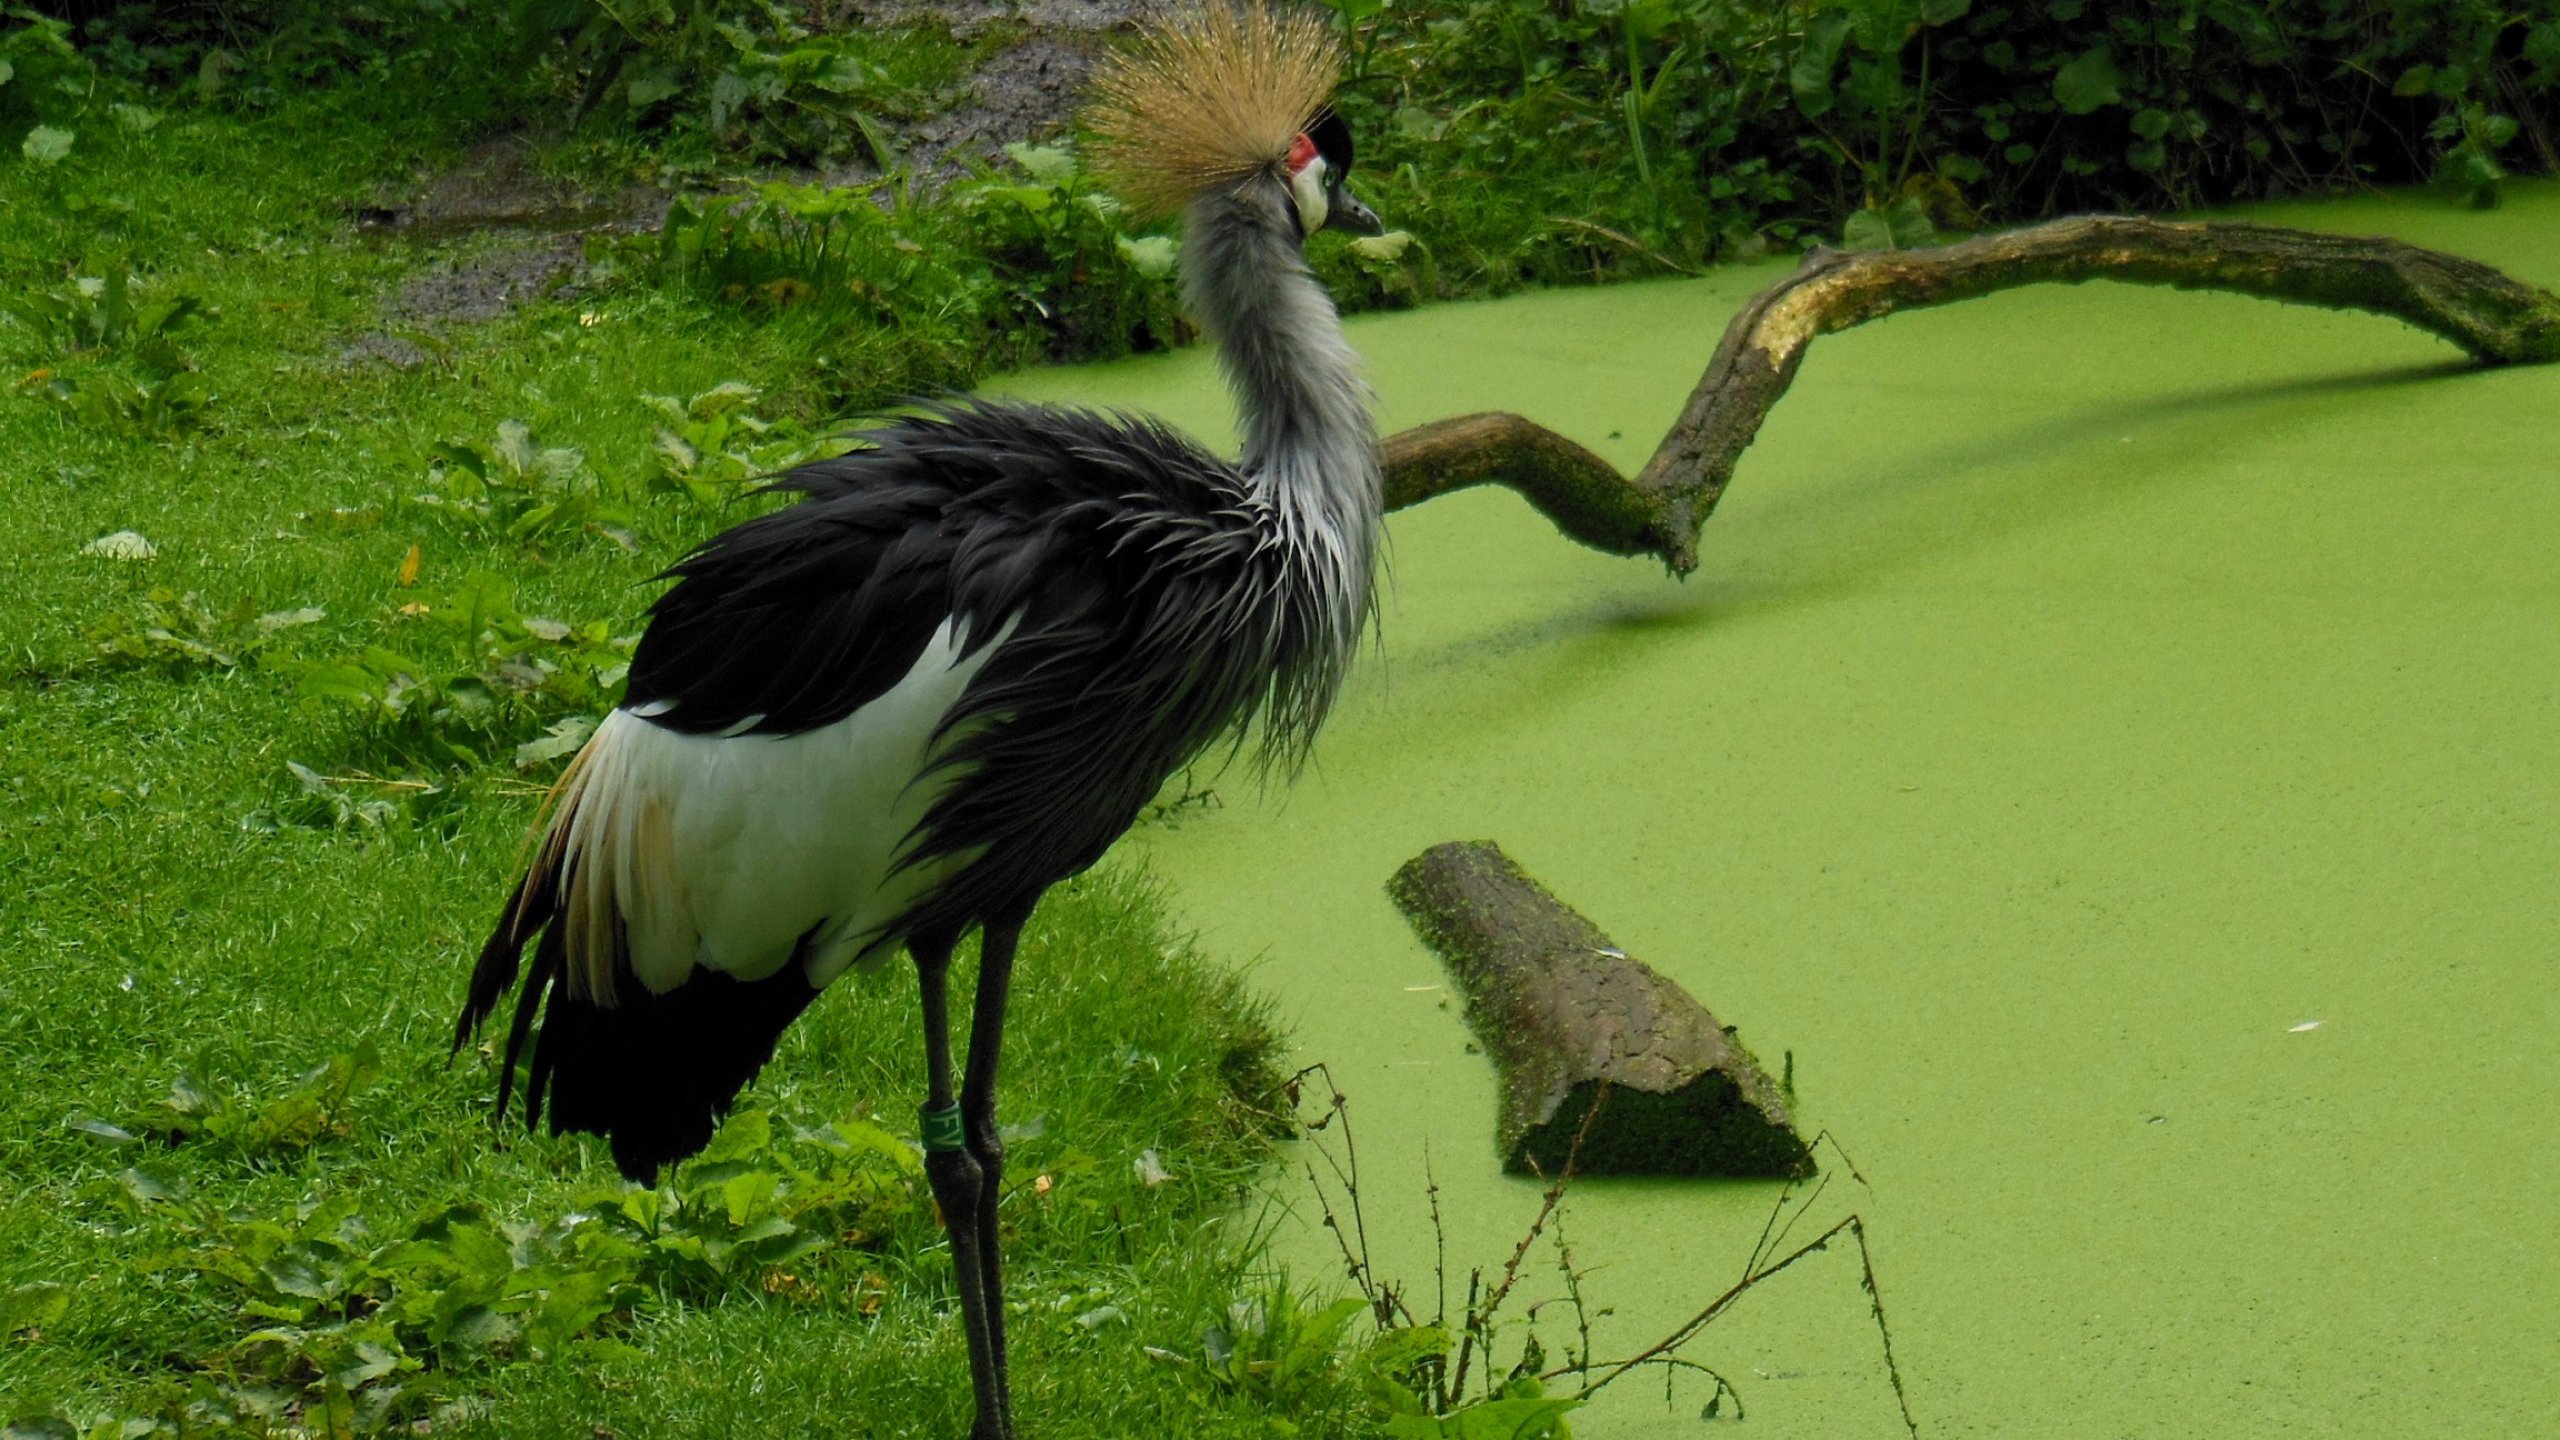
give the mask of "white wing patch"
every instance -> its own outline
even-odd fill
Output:
[[[560,781],[556,812],[541,847],[540,868],[559,885],[570,994],[613,1004],[615,935],[619,927],[634,975],[653,993],[665,993],[702,965],[748,981],[771,976],[789,960],[801,935],[818,930],[807,965],[811,984],[823,987],[856,960],[886,956],[885,928],[969,856],[892,871],[905,840],[959,772],[943,771],[920,783],[935,753],[934,731],[1013,626],[964,660],[966,622],[955,616],[942,624],[916,664],[893,688],[832,725],[787,737],[685,734],[649,721],[653,710],[619,709],[605,720]]]

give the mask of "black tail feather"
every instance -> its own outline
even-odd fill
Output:
[[[561,925],[555,923],[544,930],[537,946],[533,967],[518,995],[503,1056],[501,1072],[502,1081],[492,1120],[503,1123],[508,1096],[515,1087],[519,1064],[538,1011],[544,1008],[544,1001],[564,967],[565,942]],[[526,1121],[529,1129],[541,1113],[543,1097],[543,1044],[536,1044],[533,1072],[526,1080]]]
[[[496,926],[473,971],[464,1007],[455,1029],[451,1050],[458,1053],[472,1038],[516,979],[523,943],[551,919],[551,889],[543,886],[536,894],[536,913],[528,911],[526,903],[532,875],[520,880],[502,910]]]
[[[749,982],[702,968],[664,995],[650,992],[618,956],[614,1006],[570,995],[566,982],[565,943],[550,884],[531,892],[520,883],[476,966],[455,1039],[457,1049],[483,1025],[517,977],[524,942],[540,937],[518,997],[504,1053],[496,1115],[502,1121],[529,1036],[532,1055],[523,1075],[525,1121],[529,1129],[548,1115],[550,1132],[579,1131],[608,1136],[617,1167],[629,1179],[648,1181],[661,1166],[701,1150],[742,1089],[771,1058],[780,1035],[816,996],[798,956],[769,978]]]

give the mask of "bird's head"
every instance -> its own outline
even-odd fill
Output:
[[[1341,71],[1341,47],[1327,21],[1305,10],[1269,8],[1248,0],[1215,0],[1160,21],[1101,67],[1085,122],[1095,137],[1094,165],[1109,186],[1142,217],[1177,210],[1205,194],[1269,183],[1285,192],[1303,238],[1327,227],[1365,236],[1380,233],[1382,223],[1345,187],[1354,152],[1349,127],[1325,104]]]
[[[1369,237],[1383,232],[1383,224],[1371,210],[1349,191],[1345,183],[1353,162],[1353,142],[1348,126],[1329,107],[1295,137],[1286,160],[1292,198],[1304,237],[1327,227]]]

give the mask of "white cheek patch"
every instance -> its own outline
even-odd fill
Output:
[[[1318,157],[1296,171],[1291,180],[1291,187],[1301,223],[1302,236],[1310,236],[1323,228],[1329,216],[1329,202],[1325,184],[1326,160]]]

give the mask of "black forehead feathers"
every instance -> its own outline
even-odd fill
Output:
[[[1306,133],[1327,163],[1329,172],[1336,177],[1346,174],[1352,167],[1354,155],[1353,139],[1348,126],[1335,111],[1329,107],[1319,112],[1306,128]]]

